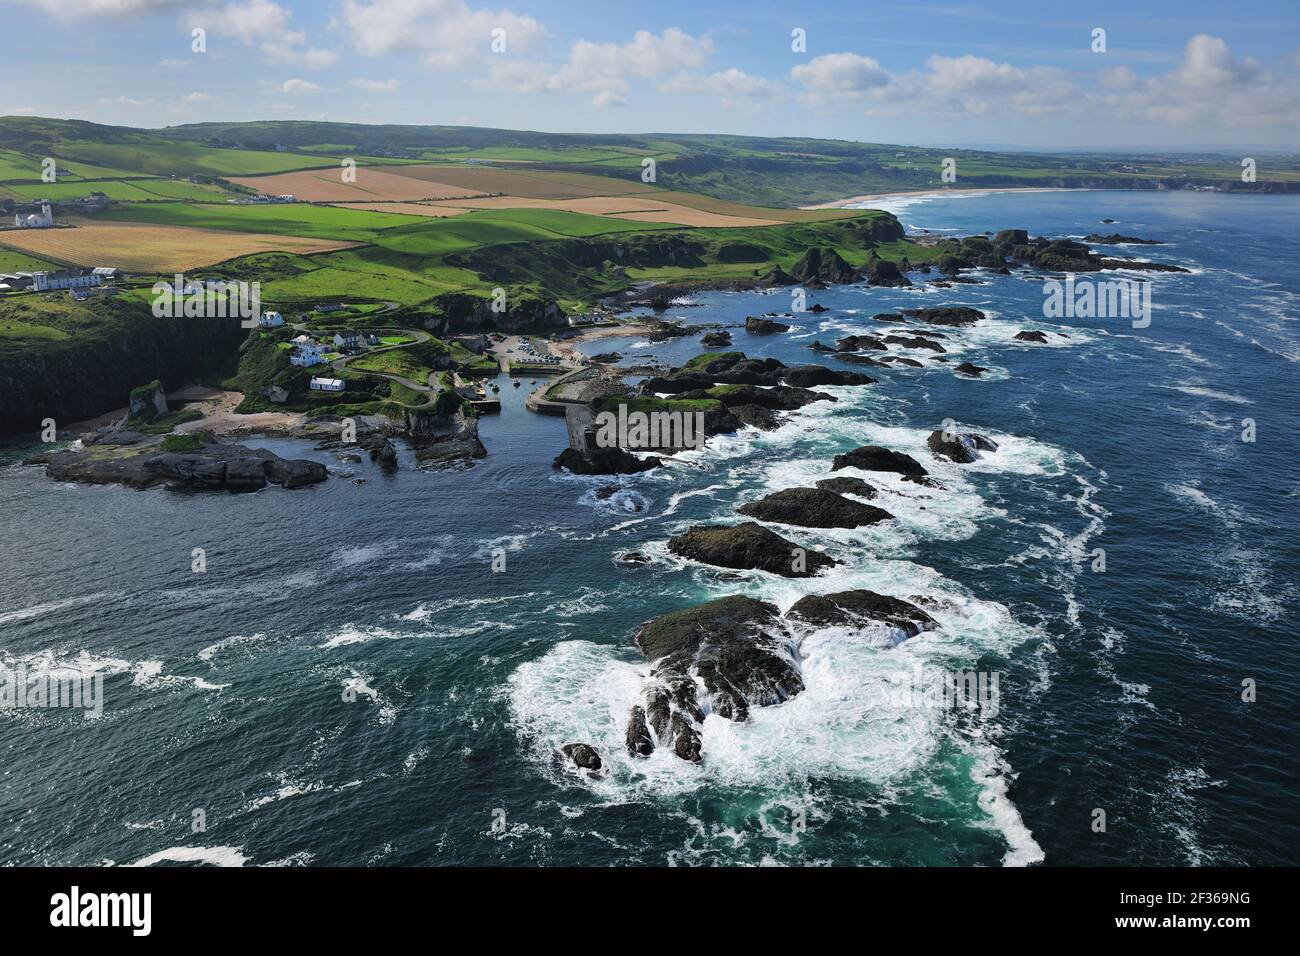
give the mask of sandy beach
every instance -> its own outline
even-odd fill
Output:
[[[955,196],[983,193],[1038,192],[1071,191],[1059,187],[955,187],[947,189],[933,189],[906,191],[871,193],[825,203],[799,207],[805,209],[826,209],[852,207],[861,203],[879,200],[902,198],[939,197],[951,194]]]

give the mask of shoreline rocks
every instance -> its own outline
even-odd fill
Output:
[[[877,507],[856,502],[828,489],[796,487],[777,491],[759,500],[743,505],[737,509],[738,514],[764,521],[810,528],[858,528],[893,519],[893,515]]]
[[[909,455],[874,445],[867,445],[834,457],[831,471],[837,471],[847,467],[853,467],[866,471],[892,472],[908,477],[918,478],[925,477],[928,473],[922,465]]]
[[[713,566],[737,570],[760,570],[790,578],[812,577],[825,568],[837,566],[839,562],[817,550],[805,548],[753,522],[747,522],[737,525],[696,526],[669,540],[668,547],[673,554]]]

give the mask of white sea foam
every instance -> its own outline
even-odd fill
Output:
[[[6,625],[33,618],[100,601],[110,597],[106,591],[93,594],[78,596],[61,600],[37,604],[22,608],[14,609],[0,613],[0,625]]]
[[[131,867],[146,867],[161,863],[197,863],[222,867],[243,867],[248,861],[241,848],[229,846],[195,847],[178,846],[159,851],[127,865]]]
[[[256,633],[252,635],[236,635],[221,640],[200,650],[197,655],[200,660],[210,662],[214,656],[230,648],[244,646],[261,642],[265,639],[266,635],[262,633]]]
[[[1157,386],[1182,393],[1190,396],[1207,398],[1219,401],[1237,404],[1254,404],[1253,400],[1245,397],[1201,386],[1181,384],[1173,386]]]

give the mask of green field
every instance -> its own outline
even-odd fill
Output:
[[[112,200],[130,202],[174,200],[213,201],[231,195],[218,187],[190,183],[183,180],[157,179],[133,179],[129,180],[90,180],[49,184],[11,184],[4,187],[17,198],[28,200],[50,199],[56,201],[74,200],[88,196],[92,192],[103,193]]]
[[[145,206],[137,205],[114,210],[100,218],[106,219],[235,231],[372,243],[384,230],[418,223],[422,218],[351,209],[303,204],[256,205],[162,203]]]
[[[21,252],[0,247],[0,272],[38,271],[58,268],[55,264]]]

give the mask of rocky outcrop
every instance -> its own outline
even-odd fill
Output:
[[[726,331],[714,331],[705,334],[701,339],[701,346],[711,349],[729,347],[732,343],[732,338],[730,333]]]
[[[877,380],[859,373],[838,371],[819,365],[805,365],[791,368],[785,371],[783,380],[786,385],[799,388],[810,388],[829,385],[836,386],[856,386],[872,384]]]
[[[929,350],[938,353],[946,353],[946,349],[937,343],[918,336],[903,336],[892,334],[884,336],[883,342],[908,348]]]
[[[760,570],[786,577],[811,577],[825,568],[836,566],[838,562],[819,551],[804,548],[755,523],[749,522],[733,526],[697,526],[669,540],[668,546],[671,553],[712,566],[741,570]]]
[[[887,287],[910,287],[912,283],[900,271],[898,264],[888,260],[880,259],[873,259],[864,270],[868,286]]]
[[[963,327],[972,325],[987,317],[980,310],[968,307],[938,307],[934,308],[919,308],[902,310],[902,316],[933,325],[956,327]]]
[[[602,761],[597,751],[587,743],[572,743],[562,746],[562,751],[576,766],[587,771],[596,772],[600,771],[602,767]]]
[[[158,485],[191,490],[257,491],[271,483],[287,488],[296,488],[325,481],[328,477],[327,466],[310,460],[287,460],[267,450],[203,440],[200,446],[182,451],[167,451],[160,438],[142,440],[133,433],[125,433],[79,451],[59,451],[29,459],[30,464],[45,464],[47,476],[54,480],[98,484],[121,484],[135,488],[146,488]]]
[[[1025,330],[1017,333],[1014,337],[1016,341],[1037,343],[1040,344],[1047,344],[1048,338],[1044,332],[1036,330]]]
[[[1165,244],[1160,241],[1122,235],[1118,233],[1114,233],[1107,235],[1092,233],[1085,237],[1083,241],[1092,244],[1121,244],[1144,245],[1160,245]]]
[[[892,514],[880,508],[854,501],[828,489],[796,487],[777,491],[759,500],[737,508],[738,514],[764,521],[811,528],[858,528],[893,518]]]
[[[810,247],[793,266],[790,273],[794,279],[806,285],[815,286],[819,284],[841,284],[856,281],[859,273],[832,248]]]
[[[929,614],[909,602],[867,590],[852,590],[826,595],[809,595],[797,601],[786,614],[788,620],[816,627],[848,627],[861,629],[880,624],[895,632],[889,636],[894,644],[925,631],[937,628],[938,624]]]
[[[850,494],[869,499],[874,499],[877,495],[876,489],[871,485],[860,478],[844,476],[818,480],[816,487],[843,495]]]
[[[852,467],[867,471],[890,472],[900,474],[907,477],[925,477],[928,473],[922,465],[909,455],[893,451],[881,446],[867,445],[837,456],[833,459],[832,470],[837,471],[847,467]]]
[[[969,362],[964,362],[955,367],[955,371],[967,376],[979,378],[988,368],[977,366]]]
[[[699,728],[707,712],[734,721],[748,721],[752,708],[775,705],[802,693],[804,686],[787,629],[774,605],[743,596],[732,596],[657,617],[639,628],[633,640],[652,665],[650,680],[643,691],[646,707],[634,706],[625,737],[630,752],[643,757],[655,747],[671,747],[680,758],[694,762],[701,759],[703,742]]]
[[[887,347],[881,339],[874,336],[860,335],[849,335],[837,341],[837,351],[844,352],[854,352],[863,350],[886,351]]]
[[[552,462],[555,469],[566,469],[574,474],[584,475],[634,474],[650,470],[662,465],[662,459],[652,456],[640,458],[621,448],[615,447],[596,447],[582,451],[572,448],[567,448]]]
[[[132,390],[129,397],[129,421],[134,422],[152,422],[168,414],[169,410],[166,395],[160,382],[156,380],[149,384]]]
[[[745,321],[745,331],[755,335],[768,335],[787,332],[792,328],[787,324],[776,322],[770,319],[750,316]]]
[[[935,456],[957,463],[971,463],[978,459],[980,451],[996,451],[998,447],[997,443],[983,435],[971,432],[955,433],[947,433],[937,429],[928,436],[927,445]]]

